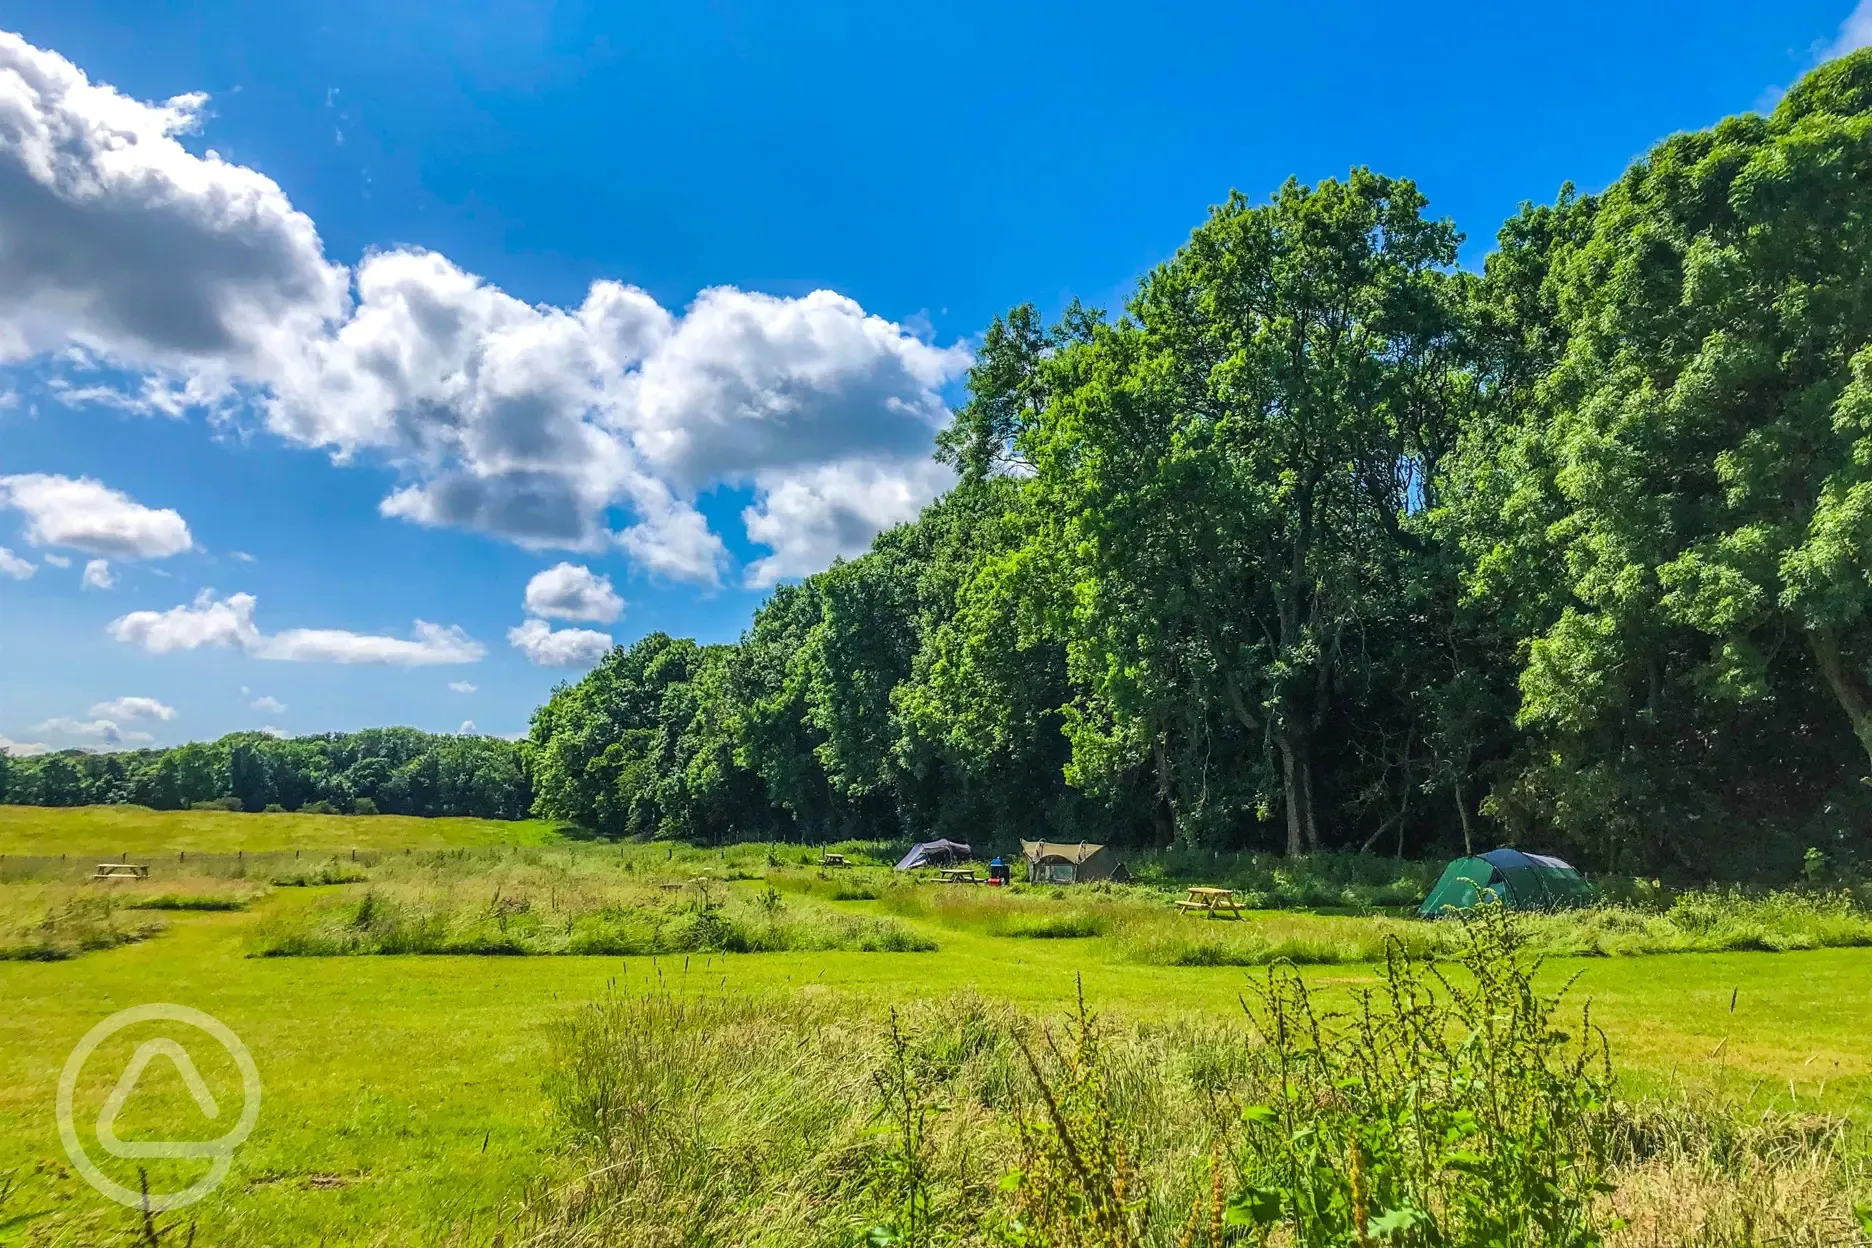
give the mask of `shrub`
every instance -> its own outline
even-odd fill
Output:
[[[191,804],[191,809],[199,811],[209,811],[240,812],[244,810],[243,804],[239,798],[230,796],[207,800],[197,801]]]
[[[299,813],[319,815],[337,815],[342,813],[338,807],[328,800],[320,799],[305,804],[299,808]]]
[[[379,811],[373,800],[367,797],[357,797],[352,803],[352,813],[357,815],[370,816],[378,815]]]

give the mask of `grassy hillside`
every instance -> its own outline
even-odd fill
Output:
[[[0,855],[69,855],[104,858],[186,852],[205,853],[429,849],[502,845],[546,845],[561,840],[553,825],[540,821],[505,821],[470,818],[422,818],[390,815],[364,816],[204,811],[160,811],[125,805],[58,808],[0,805]]]

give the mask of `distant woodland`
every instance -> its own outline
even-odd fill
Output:
[[[514,819],[526,817],[532,797],[520,746],[499,738],[429,734],[405,727],[282,739],[258,732],[232,734],[212,743],[193,743],[169,749],[108,752],[67,751],[28,758],[0,758],[0,802],[52,806],[131,803],[158,809],[183,809],[205,806],[251,811],[277,809],[337,813],[374,813]]]

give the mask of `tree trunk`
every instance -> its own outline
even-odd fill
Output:
[[[1835,698],[1847,716],[1858,739],[1872,765],[1872,709],[1868,705],[1861,681],[1848,668],[1841,654],[1837,637],[1831,630],[1817,630],[1809,633],[1811,646],[1821,672]]]
[[[1286,852],[1289,856],[1298,856],[1304,852],[1304,821],[1296,774],[1295,755],[1286,737],[1283,733],[1280,740],[1284,802],[1287,829]]]
[[[1320,844],[1314,809],[1310,738],[1304,727],[1285,725],[1279,735],[1287,832],[1287,854],[1292,855],[1318,851]]]
[[[1462,828],[1465,856],[1473,856],[1473,836],[1471,819],[1461,782],[1457,781],[1454,785],[1455,800]]]
[[[1165,848],[1174,845],[1177,831],[1177,813],[1173,787],[1173,779],[1163,739],[1160,735],[1153,744],[1158,781],[1158,801],[1156,809],[1156,818],[1160,838]]]

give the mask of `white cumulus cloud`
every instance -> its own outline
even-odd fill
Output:
[[[118,641],[137,644],[152,653],[192,650],[207,646],[253,649],[261,643],[261,636],[253,621],[256,600],[251,594],[237,593],[218,600],[211,589],[203,589],[192,603],[161,612],[147,610],[132,612],[113,621],[108,627],[109,634]]]
[[[285,704],[278,699],[270,695],[263,695],[251,701],[250,706],[254,710],[269,714],[279,714],[285,712],[287,708]]]
[[[108,561],[103,559],[93,559],[88,561],[81,575],[81,587],[88,589],[111,590],[115,585],[115,580]]]
[[[73,562],[70,558],[54,553],[48,552],[43,554],[42,560],[46,565],[63,569],[70,568]]]
[[[1837,36],[1822,52],[1822,59],[1832,59],[1872,45],[1872,0],[1859,0],[1858,4],[1843,22]]]
[[[554,630],[544,619],[529,619],[508,631],[509,644],[521,651],[534,665],[546,667],[590,667],[600,661],[614,645],[611,635],[590,630],[570,628]]]
[[[469,736],[476,735],[478,731],[476,723],[471,720],[464,720],[458,729],[456,735],[463,736]]]
[[[88,712],[95,718],[119,721],[140,719],[166,721],[174,719],[177,713],[175,709],[154,698],[139,696],[125,696],[111,701],[95,703]]]
[[[31,757],[49,752],[50,747],[43,742],[17,742],[0,734],[0,753],[14,757]]]
[[[151,734],[141,731],[125,730],[113,721],[106,719],[83,721],[70,717],[56,717],[37,726],[35,731],[55,733],[88,742],[96,742],[106,745],[118,745],[147,742],[152,739]]]
[[[251,594],[235,593],[222,600],[206,588],[192,602],[162,612],[143,610],[122,616],[107,626],[112,638],[140,646],[153,654],[210,647],[236,648],[259,660],[419,666],[476,662],[486,651],[458,626],[444,626],[415,620],[411,640],[335,629],[293,629],[271,634],[261,632],[254,620],[256,600]]]
[[[216,379],[265,371],[346,309],[345,270],[326,261],[311,219],[293,209],[279,185],[260,173],[217,157],[191,155],[175,137],[194,129],[206,96],[195,94],[147,104],[91,81],[67,59],[0,31],[0,360],[17,360],[76,344],[125,363]]]
[[[70,546],[96,555],[129,558],[163,558],[193,549],[192,535],[182,517],[175,510],[150,508],[96,480],[35,473],[0,477],[0,505],[20,511],[27,519],[26,539],[35,546]],[[4,247],[5,222],[0,217],[0,248]]]
[[[773,549],[774,553],[748,566],[747,584],[761,588],[787,577],[803,576],[826,566],[836,557],[860,554],[877,532],[914,519],[921,509],[955,481],[950,469],[930,459],[880,460],[860,459],[834,463],[795,472],[761,474],[756,502],[742,513],[749,538]]]
[[[467,681],[455,681],[448,684],[449,689],[460,694],[471,694],[477,692],[479,686]]]
[[[66,394],[148,412],[255,410],[277,436],[348,462],[365,457],[397,468],[404,480],[381,502],[382,513],[417,523],[476,529],[536,550],[622,551],[643,573],[716,584],[730,561],[726,545],[695,506],[699,494],[717,486],[800,481],[848,461],[907,462],[927,454],[932,433],[947,417],[942,394],[970,361],[962,345],[941,346],[831,290],[788,298],[717,286],[675,311],[633,286],[597,280],[574,307],[531,304],[430,251],[407,246],[369,252],[352,268],[328,259],[313,223],[268,176],[212,155],[194,157],[175,137],[198,124],[203,96],[142,103],[97,83],[60,55],[0,34],[0,362],[48,357],[76,346],[96,361],[140,374],[128,393],[79,384]],[[843,550],[876,501],[822,488],[795,493],[783,506],[826,509],[806,517],[820,538],[773,544],[771,526],[748,536],[775,549],[755,580],[792,574],[825,550]]]
[[[23,580],[35,575],[38,566],[17,555],[8,548],[0,547],[0,574],[16,580]]]
[[[614,590],[608,578],[596,575],[586,567],[563,562],[535,575],[527,584],[524,597],[525,610],[532,615],[549,618],[606,623],[614,622],[624,610],[624,601]]]

